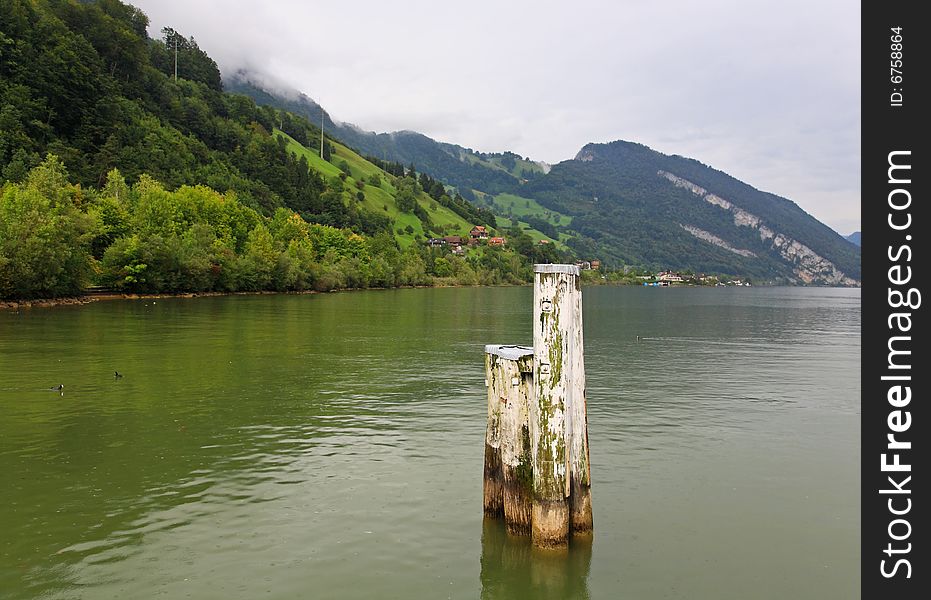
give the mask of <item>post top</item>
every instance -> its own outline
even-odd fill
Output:
[[[579,276],[580,274],[580,269],[577,265],[571,264],[535,264],[533,268],[534,273],[561,273]]]
[[[532,347],[512,345],[485,345],[485,353],[495,355],[508,360],[518,360],[521,358],[533,355],[534,351]]]

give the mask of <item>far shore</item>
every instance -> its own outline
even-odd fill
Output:
[[[146,300],[166,298],[189,298],[229,296],[280,295],[303,295],[376,290],[441,288],[486,287],[517,287],[533,285],[529,282],[521,284],[512,283],[467,285],[447,282],[439,282],[433,285],[403,286],[388,288],[375,287],[363,288],[342,288],[326,291],[309,290],[295,291],[253,291],[219,292],[214,291],[202,292],[158,293],[93,293],[67,297],[20,300],[0,300],[0,311],[64,306],[83,305],[99,301],[126,300]],[[639,287],[641,284],[619,281],[588,281],[583,283],[584,286],[601,286],[605,285]],[[669,288],[710,287],[716,286],[673,285]],[[840,287],[846,289],[850,286],[786,286],[790,287]],[[762,284],[752,287],[783,287]],[[740,286],[725,286],[729,288]]]

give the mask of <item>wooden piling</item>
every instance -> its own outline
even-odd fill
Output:
[[[494,415],[488,422],[497,422],[499,453],[500,477],[497,484],[500,489],[502,510],[509,533],[515,535],[530,535],[531,522],[532,464],[530,441],[529,414],[530,402],[533,395],[533,348],[517,346],[489,345],[485,347],[486,355],[486,373],[490,373],[489,384],[489,405],[495,405]]]
[[[570,531],[575,536],[591,534],[593,529],[587,414],[586,383],[585,375],[581,291],[578,273],[571,276],[569,299],[568,303],[571,309],[571,319],[561,321],[565,327],[568,349],[569,385],[567,401],[568,411],[566,434],[569,464],[568,468],[570,516]]]
[[[583,347],[580,272],[576,265],[534,265],[533,347],[486,345],[486,384],[488,388],[488,421],[486,432],[484,501],[486,515],[504,515],[509,534],[530,534],[534,547],[566,549],[571,535],[584,535],[592,533],[592,515]]]
[[[495,356],[486,352],[485,359],[485,379],[487,390],[487,417],[485,441],[483,491],[483,503],[485,515],[489,517],[503,516],[503,497],[500,443],[500,396],[503,390],[500,370]]]
[[[534,265],[533,336],[535,360],[534,373],[536,396],[530,412],[534,483],[534,493],[532,505],[532,539],[535,546],[557,548],[568,546],[569,524],[566,431],[568,388],[568,342],[561,319],[572,319],[568,284],[573,267],[566,265]]]

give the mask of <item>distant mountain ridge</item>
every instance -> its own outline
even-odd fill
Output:
[[[472,199],[472,190],[497,193],[509,190],[526,179],[544,174],[549,168],[548,164],[528,160],[513,153],[490,154],[477,152],[455,144],[440,142],[420,133],[407,130],[388,133],[376,133],[351,124],[334,121],[320,104],[305,94],[296,90],[273,90],[258,77],[248,71],[240,70],[224,77],[224,90],[249,96],[258,104],[281,108],[303,116],[318,126],[322,123],[324,131],[360,152],[379,159],[411,164],[448,184],[456,187],[467,198]]]
[[[852,233],[844,238],[846,239],[855,245],[859,247],[861,246],[861,231],[857,231]]]
[[[623,263],[711,272],[740,273],[776,283],[859,286],[860,282],[860,250],[787,199],[761,191],[693,159],[664,155],[638,143],[618,141],[606,144],[587,144],[573,159],[555,165],[550,173],[523,186],[520,193],[555,211],[574,216],[568,229],[578,234],[575,244],[588,254],[598,254]]]

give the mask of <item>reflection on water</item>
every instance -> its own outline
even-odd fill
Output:
[[[593,546],[574,544],[568,556],[534,553],[527,540],[508,538],[500,522],[482,522],[482,469],[485,410],[482,349],[485,344],[529,342],[531,288],[404,290],[307,296],[264,296],[97,303],[89,306],[0,312],[0,598],[292,598],[296,597],[499,598],[855,598],[859,593],[859,291],[788,289],[653,289],[600,287],[583,291],[595,531]],[[63,382],[62,394],[48,388]]]
[[[538,550],[533,548],[528,538],[508,535],[502,519],[484,518],[482,528],[481,582],[482,586],[481,598],[485,600],[529,599],[552,600],[586,600],[590,598],[588,582],[592,552],[592,536],[574,537],[568,552]]]

